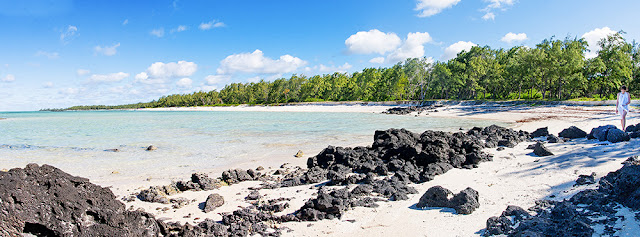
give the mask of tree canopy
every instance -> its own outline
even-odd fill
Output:
[[[204,106],[246,104],[272,104],[296,102],[335,101],[383,101],[449,99],[459,100],[482,99],[502,100],[523,99],[564,100],[584,97],[605,99],[613,97],[621,85],[628,85],[633,92],[634,88],[640,88],[640,46],[637,42],[628,43],[623,36],[625,32],[621,31],[598,42],[600,49],[595,58],[585,59],[588,44],[584,39],[574,38],[557,39],[554,37],[544,40],[534,48],[518,46],[507,49],[493,49],[488,46],[476,46],[467,51],[462,51],[454,58],[445,62],[438,61],[433,62],[426,58],[411,58],[387,68],[368,68],[352,73],[337,73],[311,76],[299,75],[295,74],[288,78],[247,83],[230,83],[219,91],[199,92],[169,95],[150,102],[113,106],[98,105],[69,107],[68,110],[97,109],[120,109],[189,106]]]

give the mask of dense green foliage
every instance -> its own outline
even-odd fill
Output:
[[[584,98],[604,99],[613,98],[621,85],[629,85],[632,92],[636,88],[640,88],[640,47],[635,43],[627,43],[623,37],[624,32],[620,32],[599,42],[600,50],[595,58],[587,59],[583,56],[588,46],[584,39],[546,39],[533,48],[519,46],[508,49],[492,49],[488,46],[472,48],[468,51],[463,51],[454,58],[446,62],[430,62],[426,59],[408,59],[389,68],[368,68],[352,73],[336,73],[309,77],[297,75],[268,82],[263,80],[256,83],[234,83],[227,85],[220,91],[198,92],[188,94],[164,96],[153,102],[115,106],[76,106],[67,109],[117,109],[186,106],[204,106],[238,104],[272,104],[294,102],[337,101],[372,101],[454,99],[460,100],[477,99],[509,100],[514,99],[528,99],[561,100]]]

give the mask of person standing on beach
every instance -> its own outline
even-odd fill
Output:
[[[617,98],[616,113],[621,115],[621,123],[623,132],[625,130],[626,120],[626,116],[629,111],[629,105],[631,101],[630,96],[630,95],[627,91],[627,87],[625,86],[621,86],[620,93],[618,93]]]

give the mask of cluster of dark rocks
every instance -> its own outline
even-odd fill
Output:
[[[416,206],[416,207],[420,208],[431,207],[444,207],[451,208],[455,209],[458,214],[470,214],[476,209],[480,206],[479,201],[479,195],[477,191],[471,188],[467,188],[459,193],[454,195],[451,191],[447,189],[440,186],[434,186],[427,190],[420,199]]]
[[[533,215],[518,206],[509,206],[500,216],[492,217],[487,220],[485,232],[485,236],[497,235],[520,236],[592,236],[594,232],[593,225],[600,224],[605,226],[603,234],[613,236],[616,230],[614,226],[617,220],[624,217],[617,216],[617,207],[621,204],[635,211],[640,211],[640,158],[632,157],[623,163],[623,167],[616,171],[610,173],[599,180],[597,189],[587,189],[576,194],[569,199],[558,202],[546,200],[539,201],[529,210],[537,214]],[[591,183],[591,177],[581,176],[576,183]]]
[[[391,108],[384,111],[382,113],[386,114],[405,115],[415,112],[419,114],[423,112],[439,112],[435,109],[444,106],[442,105],[437,104],[434,104],[430,105],[408,106],[397,107]]]

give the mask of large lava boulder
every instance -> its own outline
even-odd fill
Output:
[[[151,214],[138,211],[127,211],[124,204],[117,200],[115,196],[109,189],[90,183],[88,179],[70,175],[52,166],[46,165],[29,164],[23,169],[18,168],[12,169],[7,172],[0,172],[0,236],[22,236],[22,232],[38,236],[162,236],[160,225]]]
[[[605,126],[600,126],[592,129],[589,135],[589,138],[592,139],[597,139],[600,141],[606,141],[607,139],[607,134],[610,129],[614,129],[617,127],[613,125],[603,125]]]
[[[420,199],[416,205],[418,208],[431,207],[446,207],[455,209],[458,214],[470,214],[476,209],[480,206],[479,201],[479,195],[477,191],[471,188],[468,188],[455,195],[449,190],[440,186],[434,186],[427,190]]]
[[[572,139],[577,138],[582,138],[587,137],[587,133],[579,128],[578,128],[574,126],[570,126],[570,127],[563,130],[559,133],[559,135],[560,137]]]
[[[608,130],[607,135],[607,141],[614,143],[626,141],[628,141],[630,140],[630,136],[625,132],[617,128],[612,129]]]
[[[545,147],[541,142],[537,142],[534,146],[534,154],[538,156],[548,156],[555,155]]]
[[[545,137],[549,135],[548,128],[549,127],[542,127],[544,128],[539,128],[535,130],[535,131],[531,133],[531,137],[533,138],[540,137]]]

